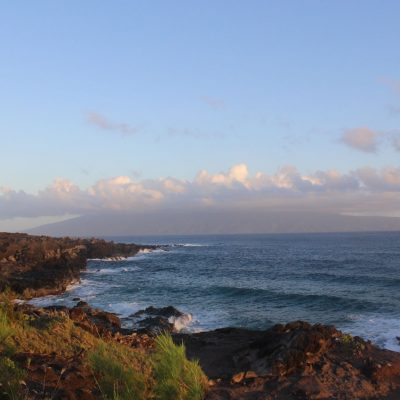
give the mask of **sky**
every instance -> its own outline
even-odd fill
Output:
[[[319,204],[321,210],[340,213],[400,216],[400,77],[399,26],[400,5],[399,1],[306,1],[174,1],[26,1],[2,2],[0,14],[0,230],[15,230],[73,216],[114,211],[123,212],[150,208],[228,206],[301,209]]]

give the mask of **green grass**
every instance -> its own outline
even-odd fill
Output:
[[[0,400],[18,400],[24,398],[21,383],[26,376],[25,372],[18,367],[9,357],[0,356]]]
[[[17,400],[22,398],[22,393],[21,382],[24,378],[25,374],[15,363],[10,357],[13,352],[13,348],[7,341],[15,332],[7,314],[4,303],[0,305],[0,400]]]
[[[101,397],[105,400],[199,400],[203,399],[207,385],[207,379],[197,362],[188,360],[184,346],[175,344],[169,334],[160,335],[155,341],[155,348],[145,349],[136,349],[110,339],[106,341],[79,327],[63,312],[49,312],[43,315],[31,314],[15,307],[8,293],[0,293],[0,400],[17,400],[28,398],[22,382],[27,377],[28,384],[30,378],[14,361],[16,353],[56,354],[67,359],[83,352],[83,364],[91,369]]]
[[[151,357],[134,349],[114,343],[102,343],[90,353],[89,358],[90,365],[94,373],[100,391],[104,400],[145,400],[149,399],[166,400],[203,400],[207,383],[207,379],[197,361],[189,361],[186,357],[185,347],[181,345],[176,345],[169,334],[159,335],[156,341],[156,348]]]
[[[1,306],[0,309],[0,346],[3,346],[8,338],[14,333],[14,330],[9,322],[6,312],[5,313]]]
[[[89,361],[103,398],[109,400],[144,400],[147,398],[148,386],[148,375],[144,371],[142,361],[135,351],[127,347],[111,343],[101,343],[89,356]]]
[[[207,380],[197,361],[189,361],[186,357],[186,353],[184,345],[175,345],[169,333],[159,336],[156,340],[156,350],[153,359],[153,366],[155,381],[155,394],[157,399],[164,400],[201,400],[204,396]]]

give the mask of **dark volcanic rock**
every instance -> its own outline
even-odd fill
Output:
[[[176,342],[184,341],[189,358],[197,358],[205,372],[212,380],[212,386],[205,398],[209,400],[236,399],[347,399],[400,399],[400,354],[378,348],[358,337],[343,334],[332,326],[312,325],[305,322],[294,322],[286,325],[277,325],[266,331],[260,332],[229,328],[189,335],[174,335]]]
[[[136,254],[140,250],[146,248],[156,248],[156,246],[141,246],[134,244],[125,244],[110,242],[99,239],[86,239],[54,238],[15,233],[0,233],[0,290],[9,287],[14,291],[27,297],[31,297],[59,293],[65,290],[67,285],[79,279],[80,271],[86,267],[87,260],[91,258],[126,257]]]
[[[98,334],[103,335],[107,333],[115,333],[120,331],[121,327],[121,321],[115,314],[96,309],[91,307],[85,302],[80,301],[76,306],[68,310],[69,312],[69,317],[79,326],[83,329],[90,332],[94,334]]]
[[[157,307],[150,306],[143,310],[140,310],[131,316],[136,317],[137,317],[145,315],[150,315],[164,317],[168,318],[171,317],[180,317],[184,315],[184,313],[183,313],[174,307],[173,306],[169,306],[160,308],[155,308]]]
[[[190,322],[191,318],[191,315],[183,313],[172,306],[158,308],[151,306],[143,310],[140,310],[128,318],[134,321],[134,325],[141,331],[153,334],[158,334],[164,332],[176,332],[176,327],[175,322],[180,319]]]

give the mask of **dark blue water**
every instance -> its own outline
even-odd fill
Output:
[[[124,261],[90,261],[88,271],[82,275],[82,283],[63,295],[36,301],[71,304],[74,297],[79,297],[94,305],[126,316],[149,305],[160,306],[172,305],[194,315],[189,330],[201,330],[227,326],[237,326],[261,329],[279,322],[286,322],[299,319],[336,325],[343,330],[371,339],[379,345],[400,351],[395,336],[400,335],[400,233],[348,233],[344,234],[253,235],[162,237],[135,237],[111,238],[119,241],[149,244],[171,244],[170,250],[143,254]]]

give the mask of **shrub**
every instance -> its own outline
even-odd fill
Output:
[[[175,345],[169,334],[162,334],[156,340],[156,350],[153,359],[154,376],[156,381],[155,388],[156,398],[162,400],[199,400],[203,398],[206,387],[207,380],[197,361],[189,361],[186,357],[186,353],[184,345]]]
[[[145,374],[140,370],[141,364],[136,353],[132,349],[110,343],[101,343],[97,348],[90,353],[89,360],[92,369],[96,377],[100,391],[104,399],[121,400],[142,400],[146,399],[147,381]]]

